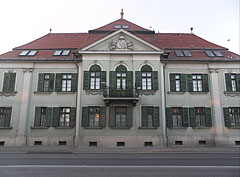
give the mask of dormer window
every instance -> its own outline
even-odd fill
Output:
[[[190,52],[191,51],[185,50],[175,50],[175,53],[177,57],[181,57],[185,56],[190,57],[192,56]]]
[[[53,55],[54,56],[68,56],[70,54],[70,50],[56,50]]]
[[[26,50],[22,51],[19,55],[20,56],[35,56],[37,52],[36,50],[30,50],[32,51]]]
[[[115,24],[114,27],[114,29],[122,29],[120,28],[125,29],[129,29],[131,27],[128,25],[123,25]]]
[[[129,29],[129,25],[122,25],[122,28],[125,29]]]
[[[114,26],[115,29],[120,29],[121,27],[122,26],[117,24],[115,25]]]
[[[216,50],[206,50],[205,52],[208,57],[216,57],[214,56],[218,57],[222,57],[223,56],[220,51]]]

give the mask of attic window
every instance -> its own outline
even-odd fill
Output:
[[[218,57],[222,57],[223,56],[220,51],[216,50],[206,50],[205,52],[208,57],[216,57],[214,56]]]
[[[54,56],[68,56],[70,54],[70,50],[56,50],[53,55]]]
[[[29,51],[27,50],[22,51],[19,55],[20,56],[26,56]]]
[[[180,57],[184,56],[191,57],[192,56],[190,52],[191,51],[185,50],[175,50],[176,56]]]
[[[122,26],[117,24],[115,25],[114,26],[115,29],[120,29],[121,27]]]
[[[129,29],[129,25],[122,25],[122,28],[125,29]]]
[[[36,50],[28,51],[30,50],[26,50],[22,51],[19,55],[20,56],[35,56],[37,52]]]

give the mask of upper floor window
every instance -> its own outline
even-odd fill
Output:
[[[0,107],[0,127],[10,127],[10,123],[11,119],[12,108],[10,107]]]
[[[136,81],[135,85],[138,90],[158,90],[158,72],[156,71],[152,71],[152,68],[148,65],[144,65],[141,69],[141,71],[136,71],[135,75],[136,77]]]
[[[186,74],[180,74],[174,73],[170,73],[170,91],[173,92],[185,92],[186,90]]]
[[[56,76],[56,81],[55,88],[56,92],[76,92],[77,88],[77,74],[75,73],[57,73]]]
[[[233,92],[240,91],[240,74],[231,73],[227,73],[225,74],[226,90],[229,92]]]
[[[122,65],[121,65],[117,67],[116,70],[117,74],[116,72],[117,80],[117,84],[116,82],[117,86],[117,90],[126,90],[127,72],[126,74],[127,70],[126,67]]]
[[[9,73],[4,73],[4,79],[2,91],[5,92],[13,92],[15,89],[15,83],[16,77],[16,73],[8,72]]]
[[[95,64],[96,65],[91,66],[90,70],[88,71],[84,71],[84,78],[83,89],[86,90],[96,90],[105,89],[106,85],[106,71],[101,71],[101,70],[100,66]]]
[[[52,92],[53,90],[54,84],[54,80],[55,74],[53,73],[39,73],[38,80],[38,86],[37,91],[40,92]]]
[[[193,85],[193,90],[194,92],[197,91],[201,92],[203,90],[202,87],[202,75],[194,75],[196,74],[192,75]]]

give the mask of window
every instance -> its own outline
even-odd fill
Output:
[[[86,90],[98,90],[105,89],[106,87],[106,71],[101,71],[101,67],[95,64],[96,65],[91,66],[90,70],[88,71],[84,71],[84,78],[83,89]]]
[[[214,56],[218,57],[222,57],[223,56],[220,51],[216,50],[205,50],[206,55],[209,57],[216,57]]]
[[[4,78],[3,87],[2,91],[5,92],[13,92],[15,89],[15,83],[16,77],[16,73],[12,73],[8,72],[10,73],[4,73]]]
[[[70,74],[64,74],[62,77],[62,91],[71,91],[72,75]]]
[[[49,89],[49,85],[50,75],[48,74],[44,74],[44,82],[43,91],[48,91]]]
[[[121,27],[122,26],[117,24],[115,25],[114,26],[115,29],[120,29]]]
[[[53,90],[54,84],[54,80],[55,74],[53,73],[39,73],[38,80],[38,86],[37,91],[40,92],[52,92]]]
[[[70,108],[60,108],[60,115],[59,126],[62,127],[69,127],[70,123]]]
[[[196,124],[197,127],[206,126],[206,119],[205,108],[195,108],[195,112]]]
[[[185,56],[190,57],[192,56],[190,52],[191,51],[185,50],[175,50],[175,53],[177,57],[181,57]]]
[[[70,50],[56,50],[53,55],[54,56],[68,56],[70,54]]]
[[[129,25],[125,25],[115,24],[114,27],[116,29],[121,29],[119,28],[128,29],[131,27]]]
[[[125,107],[116,107],[115,110],[116,114],[115,115],[116,123],[116,127],[126,127],[127,125],[127,108]]]
[[[202,91],[202,76],[200,75],[192,75],[193,85],[193,90],[194,92],[201,91]]]
[[[52,108],[48,107],[36,107],[35,110],[35,114],[34,127],[49,127],[51,125],[52,113]]]
[[[238,91],[239,93],[240,89],[240,74],[230,73],[226,73],[225,76],[226,88],[227,92],[236,92]]]
[[[128,25],[122,25],[122,28],[125,29],[129,29],[131,27]]]
[[[19,55],[20,56],[35,56],[37,52],[36,50],[30,50],[32,51],[26,50],[22,51]]]
[[[117,90],[126,90],[126,72],[117,72]]]
[[[146,127],[151,128],[160,126],[159,125],[159,107],[147,106],[142,106],[142,127]]]
[[[152,69],[149,65],[145,65],[141,68],[141,72],[137,71],[136,72],[136,81],[135,85],[138,90],[142,89],[143,90],[158,90],[158,72],[156,71],[152,71]]]
[[[11,116],[12,108],[10,107],[0,107],[0,127],[10,127]]]
[[[89,127],[99,127],[100,113],[100,107],[89,107]]]
[[[185,92],[186,90],[186,74],[180,74],[170,73],[170,91],[173,92]]]
[[[104,107],[88,106],[90,107],[83,107],[82,110],[82,125],[83,127],[94,128],[99,127],[99,128],[107,126],[106,125],[106,108]]]
[[[58,92],[76,92],[77,90],[77,73],[57,73],[56,76],[55,91]]]
[[[240,107],[230,107],[228,108],[224,108],[224,114],[225,126],[228,127],[240,127]]]
[[[172,113],[173,123],[173,127],[182,127],[183,125],[183,117],[182,108],[172,108]]]

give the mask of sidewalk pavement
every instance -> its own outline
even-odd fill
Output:
[[[13,153],[20,154],[68,154],[89,153],[165,153],[163,152],[170,153],[223,153],[239,153],[240,156],[240,148],[239,146],[229,147],[210,147],[206,146],[198,147],[189,147],[183,146],[179,147],[179,146],[173,148],[151,147],[78,147],[56,146],[33,146],[11,147],[1,147],[0,145],[0,154],[6,153],[11,154],[9,153],[15,154]]]

